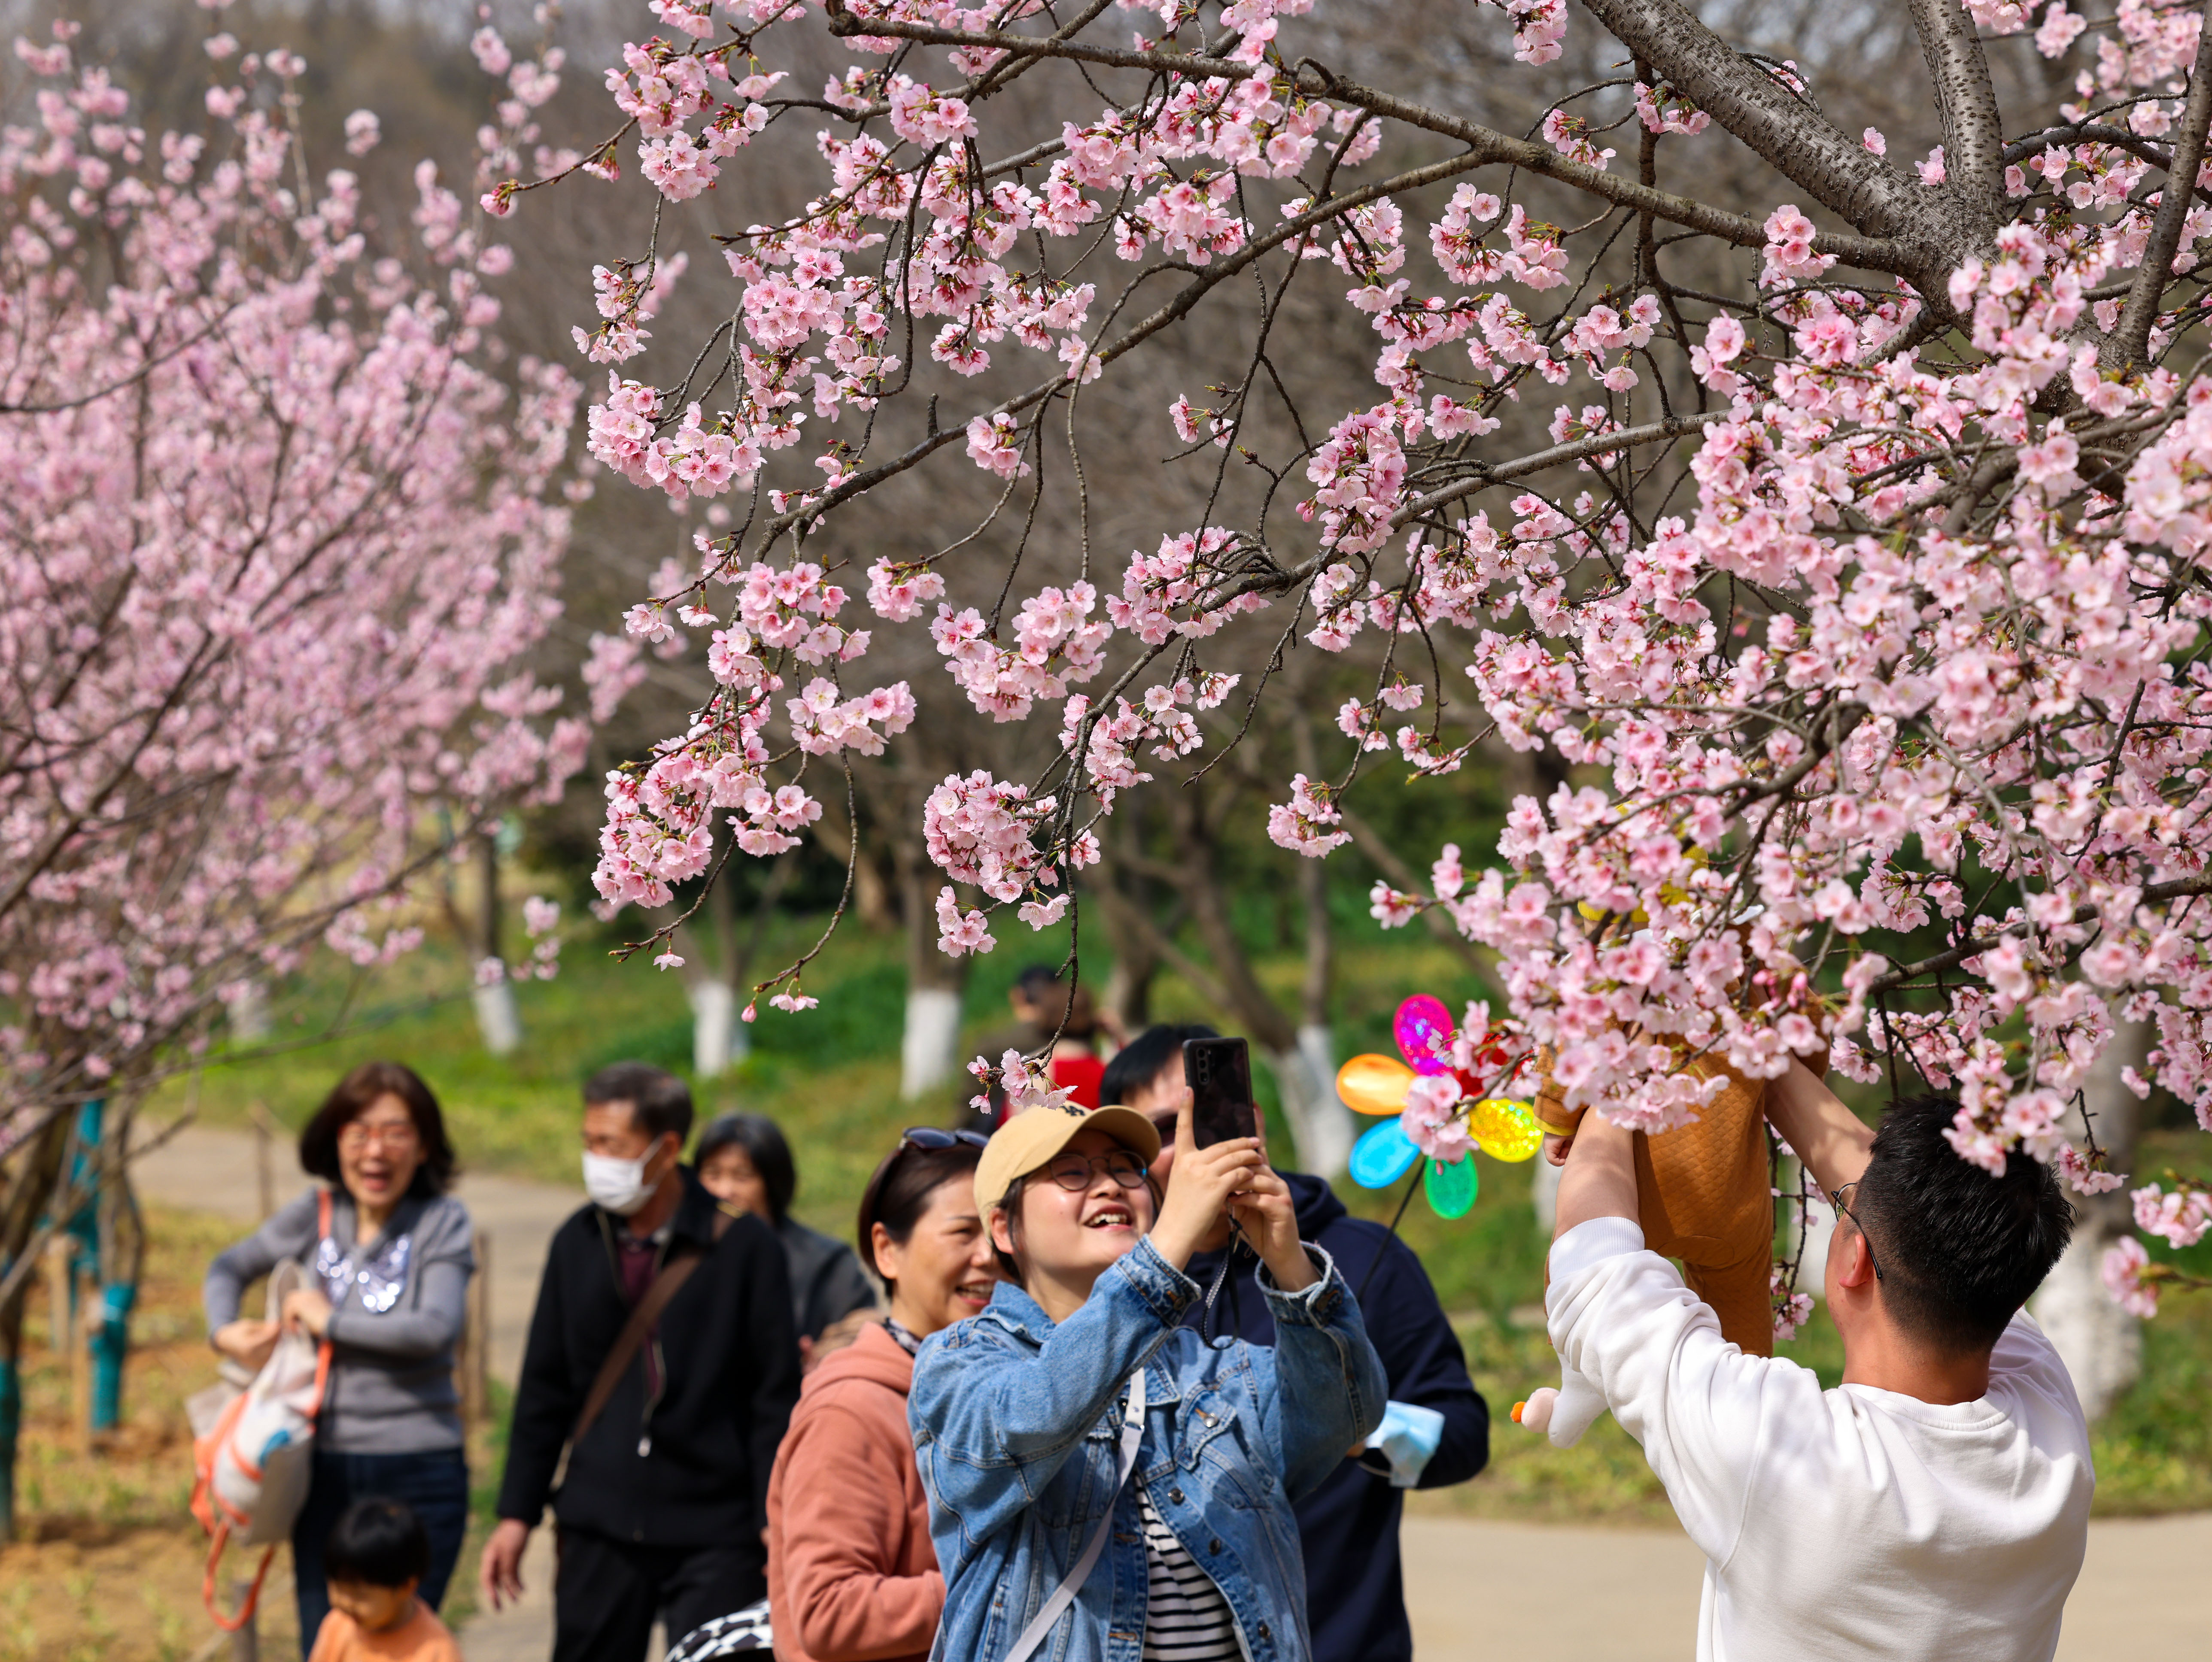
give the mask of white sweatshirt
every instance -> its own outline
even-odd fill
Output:
[[[1814,1373],[1789,1361],[1747,1356],[1722,1337],[1716,1317],[1626,1218],[1604,1216],[1572,1228],[1552,1247],[1547,1326],[1573,1386],[1578,1371],[1644,1448],[1690,1538],[1707,1556],[1697,1646],[1699,1662],[1926,1658],[1927,1662],[2047,1662],[2057,1648],[2063,1604],[2082,1563],[2094,1477],[2085,1417],[2057,1351],[2023,1312],[1995,1347],[1988,1395],[1973,1403],[1942,1406],[1863,1385],[1822,1391]]]

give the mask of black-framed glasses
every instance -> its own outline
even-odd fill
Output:
[[[1096,1173],[1103,1171],[1121,1187],[1133,1190],[1144,1186],[1147,1174],[1146,1165],[1132,1152],[1118,1149],[1100,1156],[1086,1156],[1072,1152],[1062,1152],[1042,1169],[1057,1186],[1071,1192],[1080,1192],[1091,1187]]]
[[[940,1151],[959,1146],[970,1147],[980,1150],[987,1147],[988,1140],[983,1134],[969,1130],[950,1131],[931,1126],[908,1127],[902,1133],[899,1147],[900,1151],[911,1148],[931,1151]]]
[[[1826,1192],[1826,1198],[1839,1217],[1849,1216],[1858,1228],[1862,1238],[1865,1241],[1869,1259],[1874,1268],[1878,1283],[1883,1280],[1883,1271],[1871,1245],[1871,1240],[1861,1222],[1844,1202],[1844,1196],[1850,1190],[1856,1186],[1858,1180],[1855,1180]]]

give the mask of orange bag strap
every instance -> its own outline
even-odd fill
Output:
[[[219,1607],[216,1589],[216,1570],[229,1538],[229,1526],[227,1520],[217,1525],[203,1579],[203,1601],[212,1620],[225,1632],[237,1632],[252,1621],[258,1608],[258,1602],[276,1549],[275,1543],[266,1548],[237,1614],[227,1617]]]

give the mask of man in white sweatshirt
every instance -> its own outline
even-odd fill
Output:
[[[2000,1178],[1960,1159],[1942,1136],[1958,1106],[1942,1096],[1902,1103],[1871,1133],[1801,1064],[1768,1089],[1768,1115],[1838,1210],[1824,1289],[1846,1351],[1843,1384],[1825,1392],[1812,1372],[1785,1359],[1747,1356],[1728,1342],[1671,1263],[1646,1250],[1638,1222],[1633,1135],[1590,1114],[1571,1143],[1562,1176],[1547,1301],[1550,1334],[1563,1362],[1563,1388],[1550,1426],[1554,1442],[1569,1443],[1606,1407],[1642,1446],[1688,1534],[1707,1556],[1697,1650],[1701,1662],[1885,1658],[1947,1662],[2047,1662],[2056,1650],[2064,1602],[2081,1565],[2094,1478],[2085,1417],[2057,1353],[2021,1307],[2066,1246],[2072,1212],[2050,1168],[2015,1151]]]

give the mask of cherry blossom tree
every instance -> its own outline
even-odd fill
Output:
[[[0,1075],[8,1168],[0,1242],[0,1416],[11,1459],[23,1294],[45,1225],[120,1177],[137,1097],[202,1041],[242,989],[294,970],[320,948],[368,967],[409,950],[421,936],[404,910],[416,880],[512,804],[547,799],[580,764],[588,730],[531,670],[531,654],[560,611],[556,581],[569,511],[557,488],[580,386],[558,366],[498,361],[491,282],[513,260],[426,161],[408,246],[376,247],[360,218],[358,180],[344,167],[312,172],[301,125],[301,60],[286,51],[241,55],[228,33],[210,39],[204,118],[191,130],[148,131],[105,65],[75,62],[69,24],[15,50],[30,85],[0,134]],[[81,1103],[106,1102],[98,1149],[71,1150]],[[343,123],[356,155],[377,143],[374,115],[359,111]],[[550,944],[526,969],[550,973],[551,915],[534,901],[527,921]]]
[[[1957,1091],[1959,1155],[1994,1169],[2023,1147],[2090,1194],[2122,1185],[2093,1118],[2066,1121],[2120,1024],[2148,1023],[2153,1040],[2123,1086],[2174,1092],[2212,1129],[2212,904],[2203,773],[2212,676],[2204,659],[2212,386],[2201,373],[2212,50],[2198,5],[2127,0],[2096,21],[2056,0],[1902,0],[1921,50],[1938,143],[1917,158],[1830,118],[1814,72],[1740,47],[1674,0],[1504,0],[1494,26],[1536,85],[1565,60],[1621,68],[1550,94],[1525,136],[1485,124],[1486,85],[1375,85],[1358,5],[1302,0],[653,0],[609,80],[618,124],[574,172],[641,178],[665,209],[649,244],[608,252],[578,346],[607,376],[589,415],[592,454],[647,492],[732,503],[688,571],[630,611],[635,640],[699,631],[718,685],[688,728],[611,779],[598,888],[611,904],[654,906],[706,868],[715,816],[758,858],[805,835],[848,752],[874,753],[940,700],[1057,731],[1058,749],[1029,774],[950,773],[923,810],[946,953],[1070,916],[1123,793],[1212,767],[1257,717],[1285,653],[1327,653],[1364,677],[1337,715],[1346,749],[1280,784],[1269,834],[1316,858],[1352,839],[1345,810],[1370,754],[1438,779],[1504,748],[1553,755],[1565,782],[1517,801],[1496,848],[1444,847],[1426,883],[1376,887],[1384,923],[1434,912],[1497,956],[1509,1053],[1547,1052],[1569,1101],[1654,1133],[1685,1121],[1717,1087],[1707,1058],[1765,1077],[1824,1046],[1858,1081]],[[1165,361],[1184,384],[1152,417],[1169,467],[1202,477],[1206,506],[1103,542],[1149,482],[1085,467],[1115,385]],[[717,234],[728,270],[722,326],[633,369],[668,226],[690,213]],[[994,505],[918,561],[878,558],[840,528],[870,499],[931,514],[931,477],[972,467],[995,485]],[[1319,398],[1293,319],[1315,296],[1367,333],[1373,384],[1350,402]],[[872,634],[927,628],[952,685],[872,680]],[[2147,1185],[2134,1195],[2140,1223],[2179,1244],[2212,1224],[2212,1200]],[[2113,1289],[2145,1311],[2170,1274],[2130,1238],[2106,1263]],[[803,168],[804,203],[758,223],[716,203]],[[504,215],[567,173],[497,185],[483,205]],[[804,958],[757,989],[802,1007]],[[1702,188],[1749,165],[1756,202]]]

